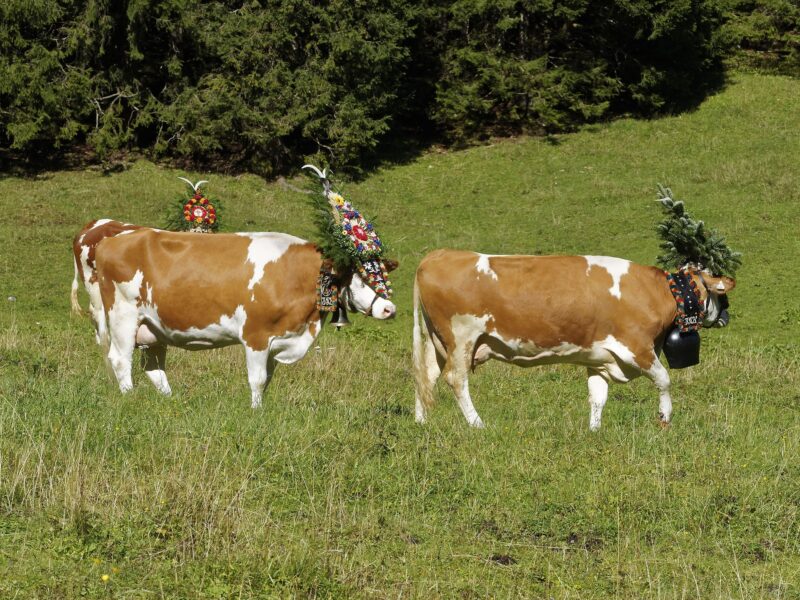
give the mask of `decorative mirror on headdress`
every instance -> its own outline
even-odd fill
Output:
[[[313,165],[307,164],[301,168],[311,170],[317,177],[322,186],[321,193],[313,194],[312,201],[315,210],[315,220],[319,230],[319,246],[323,255],[337,272],[341,273],[351,269],[356,271],[362,279],[380,297],[388,299],[392,296],[391,282],[383,258],[384,247],[373,225],[333,187],[326,169],[321,170]],[[335,312],[339,305],[337,291],[330,286],[335,286],[335,279],[329,270],[324,269],[320,276],[318,307],[322,312]]]
[[[212,233],[218,230],[220,222],[221,205],[219,201],[210,199],[200,188],[201,185],[209,182],[202,180],[194,183],[184,177],[178,177],[190,187],[191,191],[176,200],[167,217],[167,229],[175,231],[188,231],[202,233]]]

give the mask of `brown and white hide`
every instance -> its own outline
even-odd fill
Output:
[[[252,407],[260,406],[263,391],[274,373],[276,363],[293,363],[304,356],[320,332],[323,322],[316,305],[317,295],[316,286],[323,260],[316,246],[302,239],[283,233],[248,233],[203,235],[142,229],[104,239],[96,249],[96,267],[105,324],[100,331],[107,335],[109,361],[123,393],[132,388],[131,365],[134,346],[143,347],[146,374],[161,392],[169,395],[170,389],[164,369],[167,345],[197,351],[241,343],[245,351]],[[354,273],[341,281],[348,304],[358,311],[383,320],[395,315],[395,304],[381,298]]]
[[[433,384],[443,374],[469,424],[480,428],[484,425],[473,405],[468,386],[468,372],[491,358],[521,366],[566,363],[587,367],[590,405],[590,429],[599,429],[610,381],[624,383],[644,374],[659,388],[661,421],[668,424],[672,410],[669,373],[658,358],[662,343],[676,316],[676,304],[662,269],[639,265],[623,259],[599,256],[499,256],[452,250],[437,250],[424,257],[417,271],[414,292],[414,335],[413,350],[417,421],[424,422],[433,400]],[[720,313],[719,297],[734,288],[735,282],[727,277],[718,278],[692,271],[707,311],[704,325],[713,325]]]

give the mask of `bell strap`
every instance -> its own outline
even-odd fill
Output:
[[[330,269],[324,267],[320,269],[317,284],[317,309],[321,312],[335,312],[337,308],[339,296],[339,292],[337,280]]]
[[[675,273],[665,272],[670,290],[676,302],[677,313],[673,323],[683,332],[696,331],[701,328],[705,314],[704,307],[700,300],[700,295],[693,277],[686,270],[682,269]]]

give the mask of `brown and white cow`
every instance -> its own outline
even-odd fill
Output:
[[[89,312],[95,327],[97,343],[101,343],[100,327],[104,326],[103,310],[96,270],[96,249],[99,242],[108,237],[113,237],[121,233],[141,229],[141,226],[121,222],[109,219],[90,220],[76,235],[73,240],[74,276],[71,289],[71,307],[74,314],[83,314],[78,298],[79,279],[82,281],[89,297]]]
[[[671,329],[677,309],[663,269],[639,265],[623,259],[599,256],[499,256],[452,250],[437,250],[425,256],[417,270],[414,291],[414,337],[413,354],[416,391],[416,420],[423,423],[433,400],[433,386],[442,372],[470,426],[483,427],[468,390],[468,372],[491,358],[522,366],[561,363],[578,364],[587,367],[590,409],[590,430],[599,429],[610,381],[624,383],[644,374],[659,389],[661,421],[668,424],[672,410],[669,374],[658,358],[666,333]],[[735,287],[734,279],[714,276],[692,269],[706,312],[704,326],[714,326],[721,313],[721,297]]]
[[[132,388],[131,369],[134,346],[142,347],[145,372],[158,390],[165,394],[172,393],[164,370],[167,345],[197,351],[241,343],[244,347],[253,408],[260,406],[263,392],[274,372],[276,363],[294,363],[304,356],[321,330],[324,320],[317,307],[317,283],[323,259],[316,246],[302,239],[283,233],[249,233],[202,235],[143,228],[107,237],[97,244],[95,258],[98,285],[103,307],[100,333],[108,347],[108,358],[123,394]],[[392,302],[379,296],[355,273],[341,273],[340,278],[342,299],[351,309],[381,319],[393,317],[397,308]],[[397,264],[386,260],[388,269]]]

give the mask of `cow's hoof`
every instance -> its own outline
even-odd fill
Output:
[[[483,422],[480,418],[477,418],[471,422],[470,426],[477,429],[483,429],[485,428],[485,424]]]
[[[659,427],[662,429],[666,429],[670,427],[670,422],[663,419],[660,419],[659,422]]]

